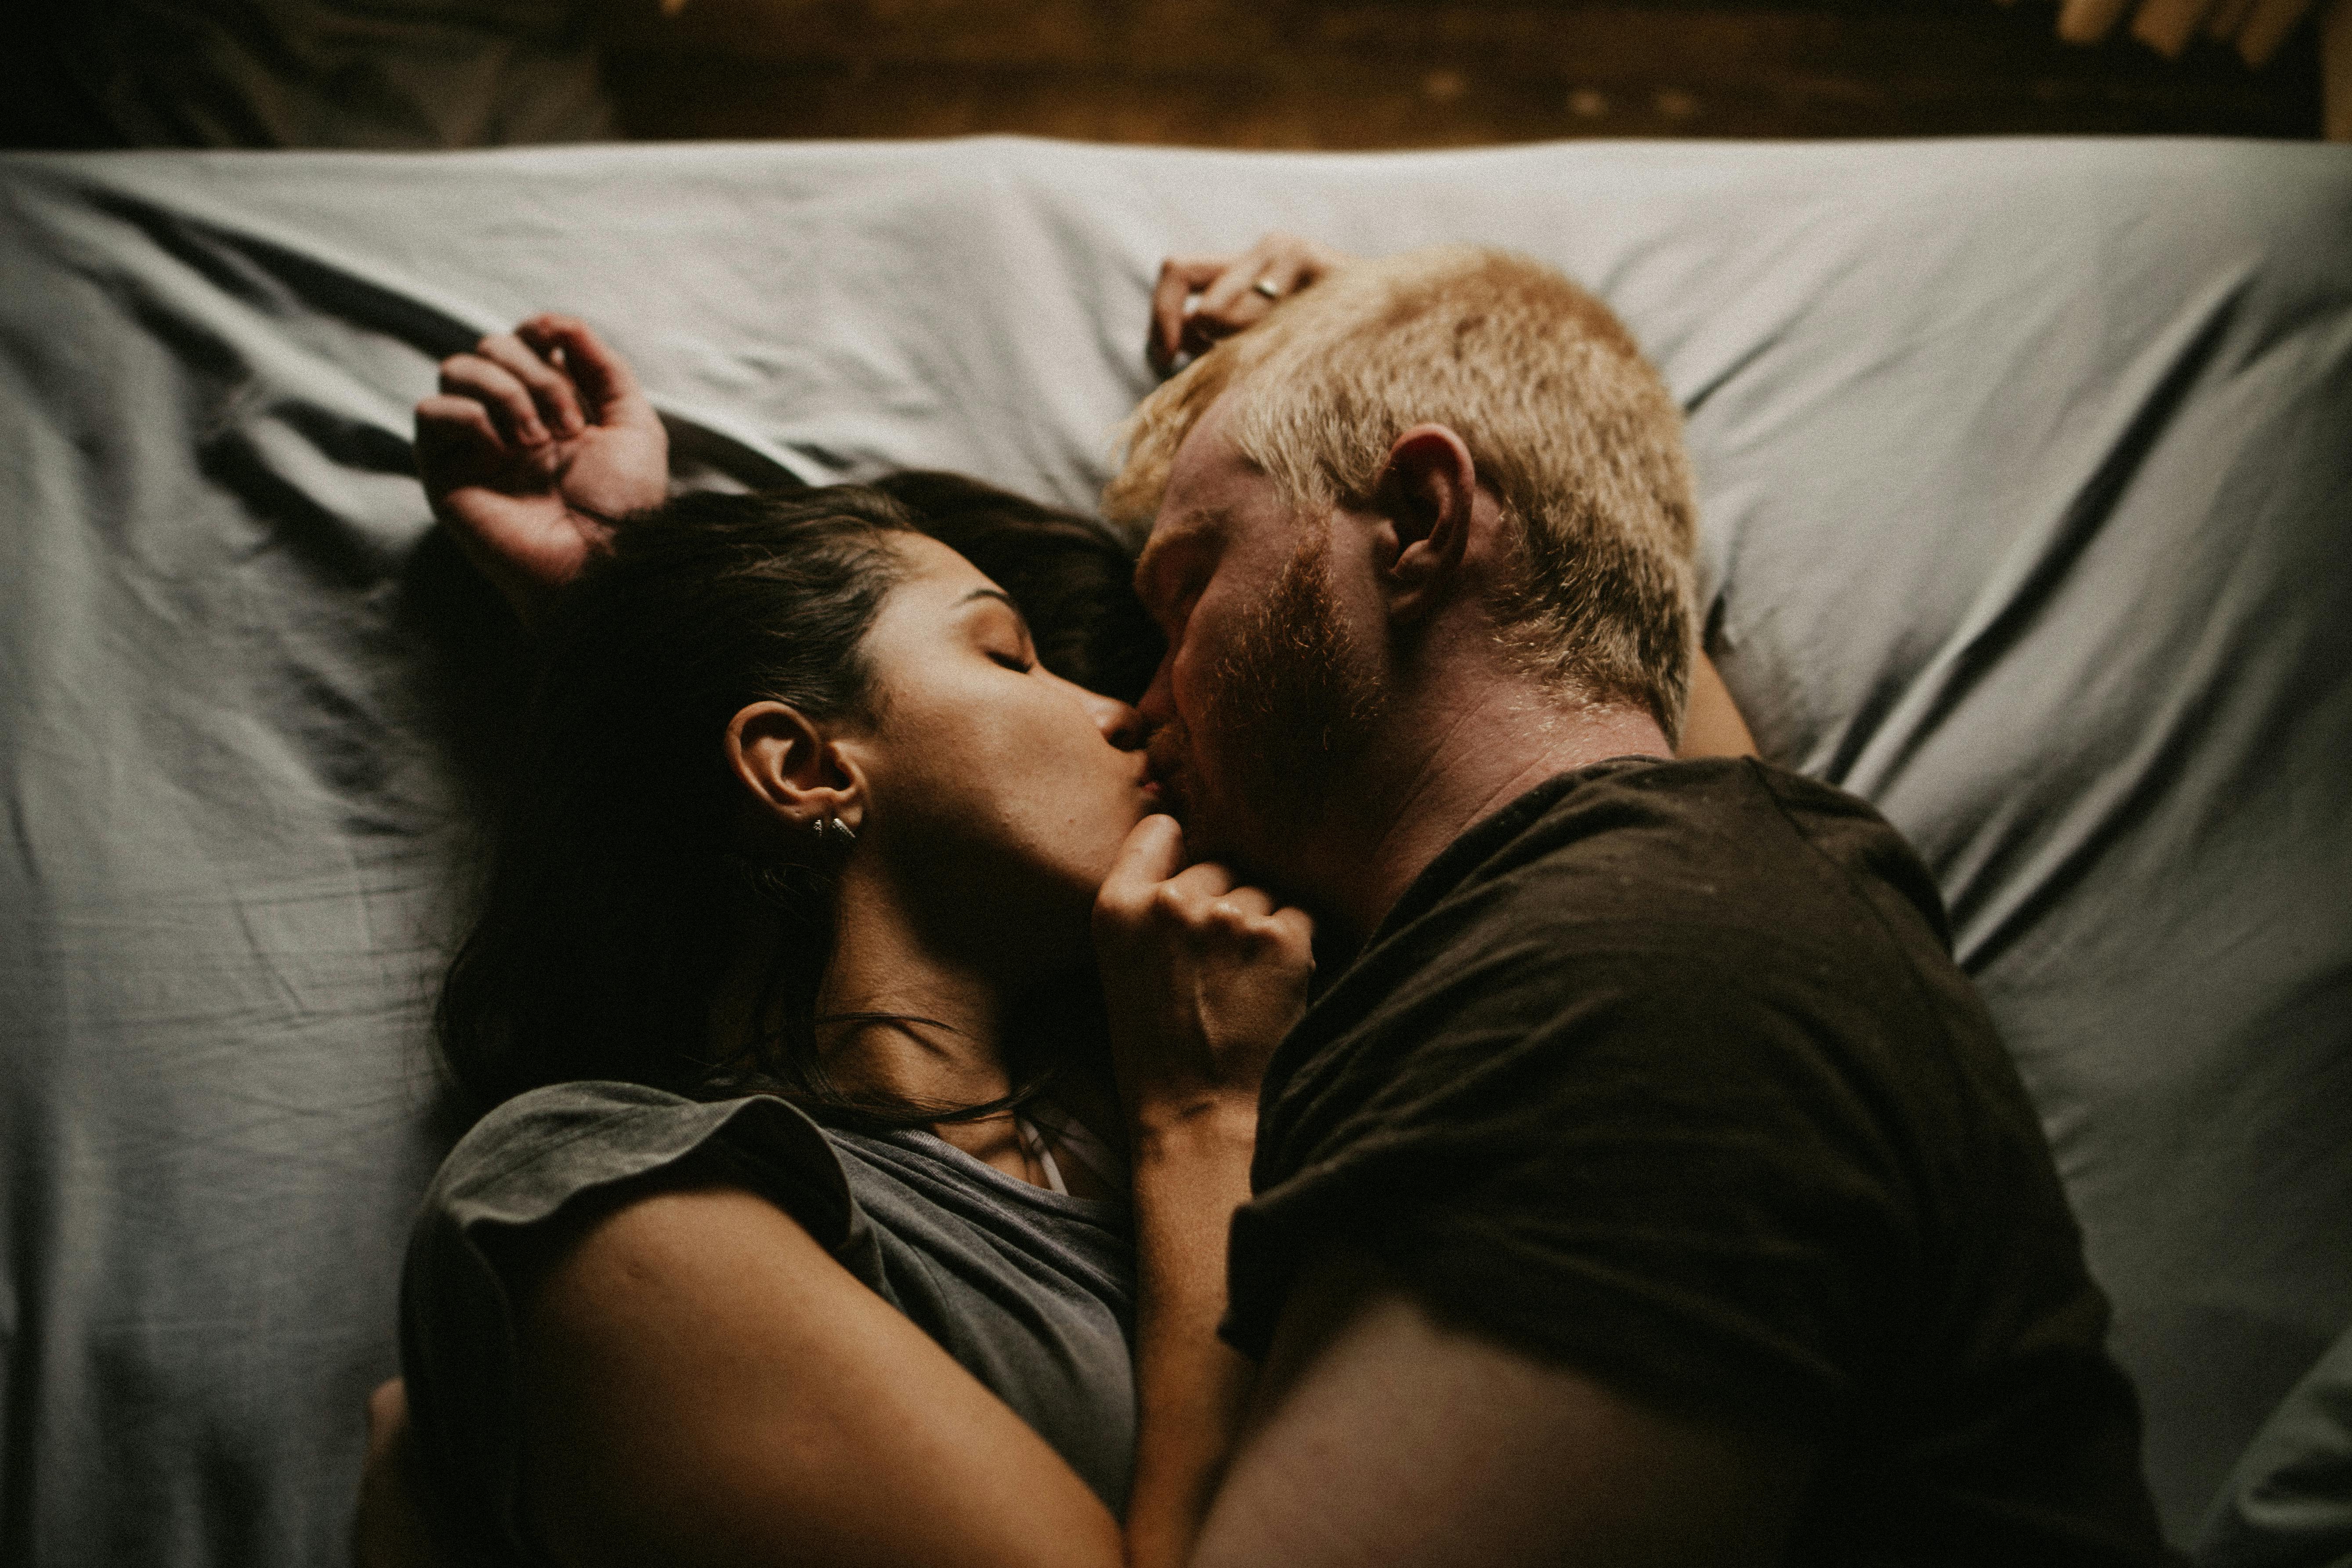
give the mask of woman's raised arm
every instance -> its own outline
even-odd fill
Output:
[[[442,363],[439,393],[420,402],[415,411],[417,462],[428,500],[468,556],[528,623],[548,595],[570,581],[605,542],[617,519],[661,504],[667,490],[667,435],[626,363],[576,318],[543,313]]]

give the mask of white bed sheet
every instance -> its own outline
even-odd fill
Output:
[[[141,154],[0,158],[0,1028],[1,1301],[0,1558],[28,1563],[323,1563],[340,1552],[367,1386],[393,1370],[394,1281],[409,1206],[448,1134],[424,1058],[424,1014],[468,868],[467,741],[497,710],[500,641],[479,598],[434,550],[409,464],[408,413],[441,353],[542,307],[582,312],[640,364],[692,468],[738,482],[948,466],[1082,508],[1105,476],[1109,426],[1150,384],[1139,349],[1157,258],[1234,246],[1277,225],[1360,251],[1462,237],[1528,250],[1591,283],[1628,319],[1684,401],[1701,481],[1713,646],[1768,754],[1872,798],[1919,845],[1953,908],[1960,958],[1982,988],[2042,1108],[2148,1414],[2148,1467],[2169,1527],[2183,1539],[2270,1408],[2352,1321],[2352,150],[2285,144],[2081,141],[1808,145],[1589,144],[1411,155],[1261,155],[984,142],[646,147],[442,155]]]

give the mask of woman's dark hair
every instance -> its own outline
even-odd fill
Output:
[[[778,700],[818,719],[856,712],[871,696],[863,638],[902,569],[888,535],[929,531],[972,559],[1022,605],[1047,668],[1090,687],[1139,691],[1158,657],[1157,638],[1130,593],[1127,556],[1097,526],[951,475],[911,474],[873,487],[844,486],[763,495],[688,494],[622,526],[611,550],[562,595],[543,627],[541,662],[481,913],[446,979],[436,1022],[445,1064],[481,1109],[542,1084],[582,1079],[620,1079],[702,1098],[766,1089],[847,1125],[906,1125],[991,1110],[887,1103],[831,1084],[818,1061],[815,994],[832,947],[832,888],[814,868],[751,868],[737,852],[738,790],[719,742],[730,716],[755,700]],[[711,1010],[739,953],[748,904],[760,908],[777,932],[754,1028],[733,1051],[715,1045]],[[1015,1100],[1033,1090],[1051,1061],[1015,1061]],[[1045,1012],[1068,1015],[1072,998],[1042,998]]]

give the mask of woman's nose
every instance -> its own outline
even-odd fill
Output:
[[[1099,731],[1109,742],[1121,751],[1136,751],[1143,748],[1149,738],[1149,727],[1136,708],[1123,701],[1094,693],[1088,693],[1089,707]]]

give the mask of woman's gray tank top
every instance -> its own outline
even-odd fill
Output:
[[[412,1235],[403,1281],[402,1354],[418,1448],[444,1528],[485,1562],[541,1562],[520,1520],[516,1339],[509,1277],[520,1242],[538,1228],[675,1180],[716,1178],[746,1186],[791,1214],[856,1278],[905,1314],[1034,1428],[1116,1512],[1123,1511],[1135,1437],[1131,1351],[1135,1262],[1127,1205],[1055,1194],[1008,1175],[923,1131],[865,1135],[821,1128],[795,1107],[769,1096],[702,1103],[631,1083],[580,1082],[539,1089],[498,1108],[457,1143],[429,1188]]]

